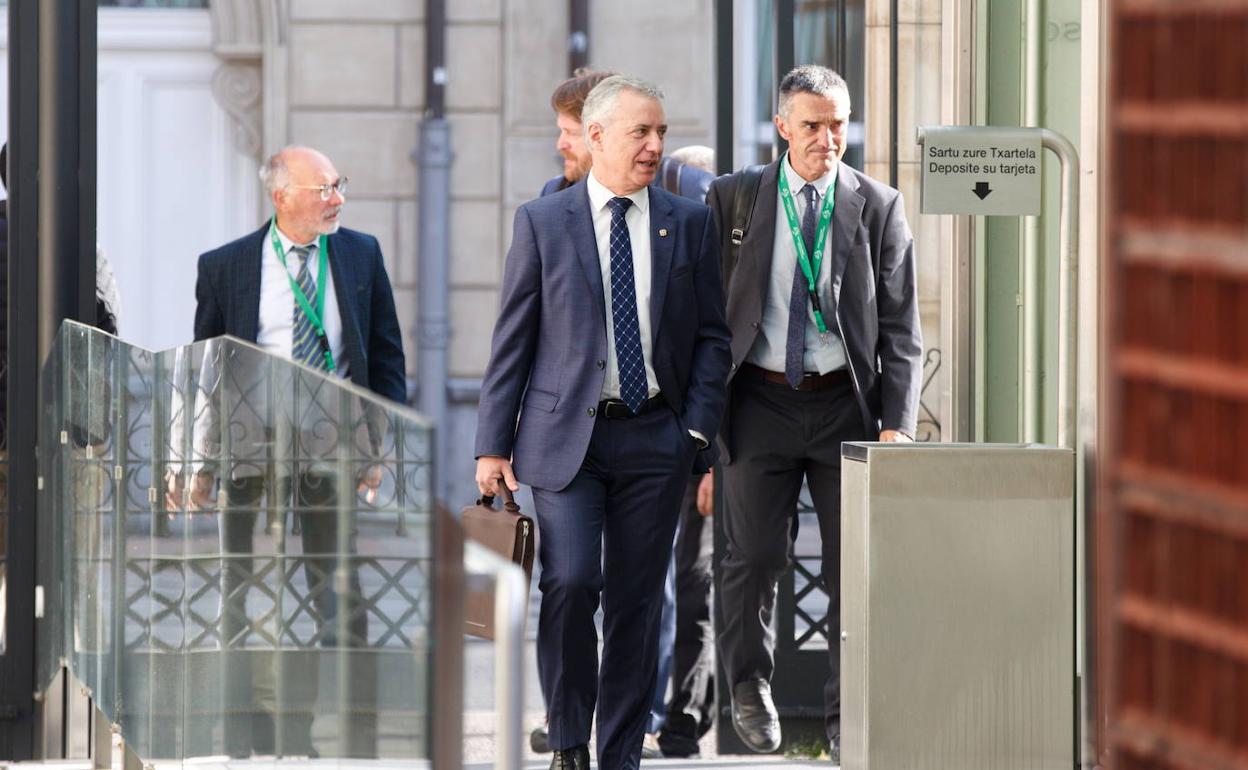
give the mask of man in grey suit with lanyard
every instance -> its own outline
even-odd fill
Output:
[[[822,571],[829,595],[828,626],[830,677],[825,688],[825,725],[834,760],[839,751],[839,584],[841,443],[859,440],[905,441],[914,434],[921,372],[921,349],[913,243],[899,193],[840,162],[846,148],[850,101],[845,80],[827,68],[807,64],[790,72],[781,82],[776,126],[790,148],[778,162],[715,180],[707,199],[721,232],[733,360],[728,403],[720,435],[726,549],[721,562],[719,650],[731,690],[734,730],[754,751],[773,752],[781,745],[779,720],[771,695],[775,640],[771,624],[779,580],[788,567],[796,531],[794,515],[803,479],[809,484],[822,535]]]

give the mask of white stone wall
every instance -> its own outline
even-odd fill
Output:
[[[451,377],[470,380],[480,377],[487,361],[499,283],[514,210],[561,169],[554,147],[554,117],[548,104],[551,91],[567,74],[568,4],[551,0],[456,0],[447,3],[447,110],[454,152],[451,220]],[[291,0],[288,36],[288,141],[309,144],[325,151],[352,182],[344,222],[379,237],[394,284],[411,370],[414,365],[417,262],[416,168],[412,161],[424,99],[424,0],[371,0],[354,4],[331,0]],[[656,79],[667,93],[670,147],[712,141],[714,104],[712,7],[709,0],[679,3],[645,0],[624,5],[594,3],[591,7],[591,64]]]

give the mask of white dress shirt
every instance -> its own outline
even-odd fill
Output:
[[[649,188],[643,188],[627,196],[617,196],[598,181],[592,170],[586,179],[596,239],[604,293],[607,340],[606,374],[601,395],[602,399],[620,399],[620,387],[614,333],[611,290],[610,237],[612,210],[608,203],[614,197],[626,197],[634,201],[624,215],[630,236],[639,330],[647,385],[647,397],[654,397],[659,391],[652,363],[653,342],[651,332],[650,303],[652,269],[650,243]]]
[[[267,351],[288,359],[292,358],[294,313],[298,307],[288,275],[296,281],[302,259],[291,250],[295,245],[280,229],[271,225],[270,234],[263,240],[257,345]],[[332,271],[327,270],[325,290],[324,326],[339,378],[347,375],[348,364],[343,357],[342,324],[332,278]],[[312,275],[319,289],[321,278],[319,274],[320,257],[315,239],[307,258]],[[287,263],[285,269],[273,247],[271,233],[275,228],[285,253]]]
[[[789,308],[795,271],[799,270],[796,249],[788,226],[784,203],[778,193],[772,264],[759,335],[746,358],[748,362],[768,371],[784,372],[789,319]],[[820,333],[809,299],[805,301],[807,317],[803,366],[805,372],[822,374],[846,367],[846,355],[837,327],[832,289],[833,251],[833,221],[829,225],[824,256],[815,282],[828,332]],[[807,201],[801,190],[808,183],[792,168],[787,155],[780,165],[795,201],[799,224],[805,215]],[[830,191],[834,194],[838,167],[834,166],[828,173],[811,183],[819,194],[817,204],[821,209],[825,197]]]

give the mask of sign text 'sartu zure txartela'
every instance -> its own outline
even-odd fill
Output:
[[[1040,215],[1042,201],[1041,138],[1036,129],[997,127],[940,126],[925,128],[922,145],[922,183],[921,212],[927,214],[1018,215]]]

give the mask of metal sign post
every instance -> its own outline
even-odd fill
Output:
[[[921,212],[931,214],[1010,215],[1038,215],[1041,210],[1042,177],[1038,148],[1050,149],[1057,156],[1061,169],[1061,194],[1059,208],[1059,264],[1058,317],[1065,327],[1058,344],[1057,444],[1069,448],[1075,448],[1077,377],[1074,354],[1077,338],[1077,306],[1078,156],[1073,144],[1058,132],[1041,128],[962,126],[919,126],[916,139],[922,150]],[[1024,443],[1038,442],[1035,416],[1038,411],[1038,397],[1030,395],[1024,399]],[[1039,350],[1026,350],[1024,356],[1040,356]]]

